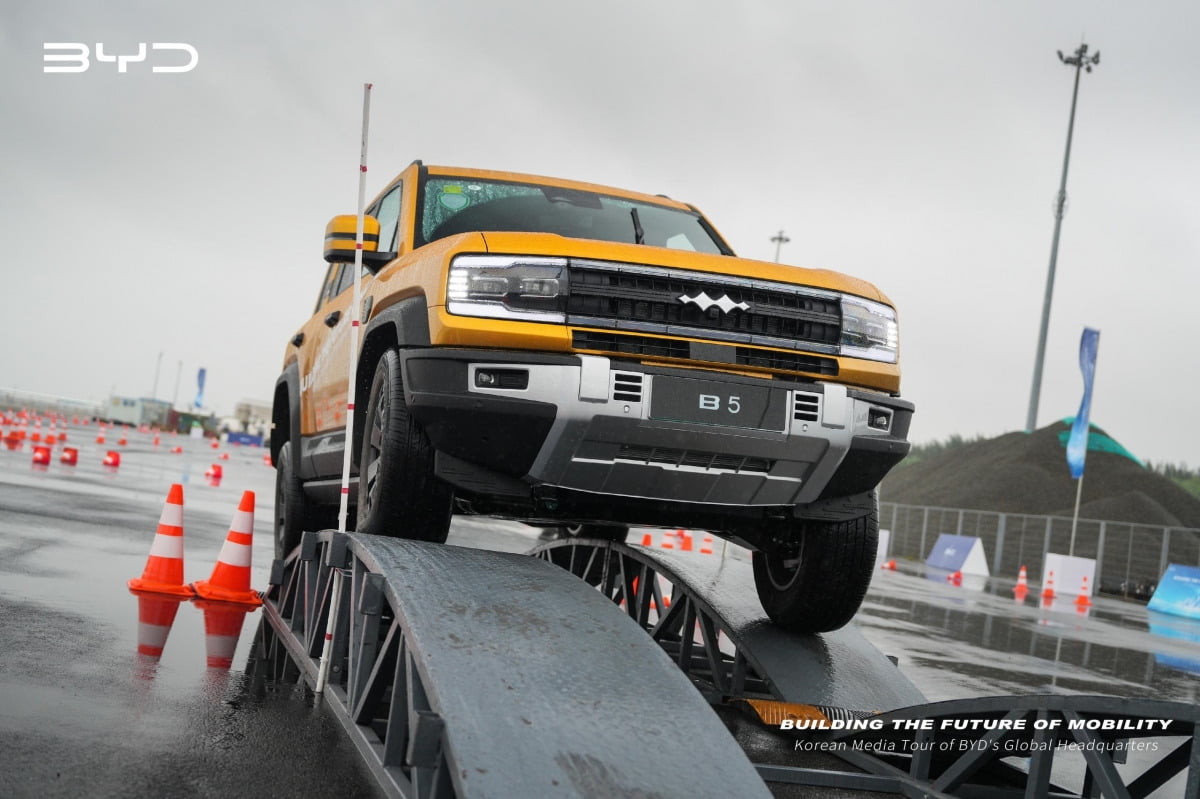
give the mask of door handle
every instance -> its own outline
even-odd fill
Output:
[[[325,325],[331,328],[335,326],[340,319],[341,314],[341,310],[336,310],[325,316],[324,321]]]

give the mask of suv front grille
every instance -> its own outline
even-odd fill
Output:
[[[569,269],[570,294],[567,306],[568,324],[619,328],[730,341],[834,352],[841,339],[841,307],[835,294],[813,289],[792,289],[782,284],[724,278],[714,275],[658,268],[573,261]],[[733,306],[747,304],[748,310]]]

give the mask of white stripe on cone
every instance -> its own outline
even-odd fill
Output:
[[[249,568],[251,565],[251,558],[252,550],[251,546],[226,540],[221,549],[218,560],[230,566]]]
[[[171,627],[170,625],[155,625],[142,622],[138,622],[138,644],[139,648],[149,648],[161,651],[165,646]]]
[[[174,527],[183,527],[183,509],[182,505],[169,503],[164,503],[160,517],[159,524]]]
[[[150,552],[150,556],[179,559],[183,558],[184,553],[183,540],[182,535],[165,535],[160,533],[156,533]]]
[[[206,635],[206,651],[207,665],[212,668],[230,668],[235,654],[239,636]]]
[[[245,534],[253,534],[253,522],[254,514],[250,512],[238,510],[234,514],[230,528],[231,531]]]

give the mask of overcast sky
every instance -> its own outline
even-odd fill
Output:
[[[160,355],[157,396],[185,404],[195,396],[197,368],[208,369],[207,404],[225,414],[242,398],[269,399],[288,340],[310,313],[323,271],[321,235],[330,215],[355,211],[362,82],[373,81],[369,195],[412,160],[571,177],[676,197],[698,205],[743,257],[772,260],[771,235],[784,230],[783,262],[845,271],[876,283],[900,309],[904,396],[915,402],[914,441],[999,434],[1024,428],[1074,74],[1056,58],[1086,40],[1102,63],[1082,80],[1038,425],[1075,414],[1082,391],[1077,345],[1085,325],[1101,331],[1092,419],[1143,459],[1200,465],[1198,342],[1200,285],[1200,60],[1194,51],[1200,8],[1195,2],[843,2],[655,0],[337,4],[318,2],[110,2],[9,0],[0,7],[0,211],[7,250],[0,293],[0,387],[90,399],[152,393]],[[154,51],[123,73],[94,59],[84,74],[43,74],[43,42],[103,43],[107,53],[135,53],[139,42],[186,42],[197,48],[199,64],[188,74],[151,74],[151,59],[180,63],[176,54]]]

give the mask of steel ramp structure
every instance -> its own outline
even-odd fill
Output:
[[[926,697],[886,658],[851,625],[826,634],[802,635],[785,631],[769,621],[759,603],[750,564],[739,560],[646,548],[600,540],[564,539],[537,546],[530,554],[559,565],[598,588],[650,634],[713,704],[736,698],[763,698],[822,707],[835,716],[860,715],[925,703]]]
[[[533,796],[765,796],[837,799],[877,796],[1031,799],[1077,797],[1200,799],[1200,708],[1189,704],[1092,696],[1005,696],[931,703],[851,626],[823,635],[794,635],[769,624],[758,604],[750,566],[744,561],[573,538],[540,545],[527,556],[328,531],[305,534],[297,550],[273,567],[261,642],[272,677],[315,684],[332,600],[335,570],[343,575],[327,700],[386,795],[404,797]],[[857,727],[852,731],[782,731],[779,719],[814,717]],[[1157,748],[1124,754],[1129,742],[1154,739]],[[1007,723],[971,730],[981,720]]]
[[[332,598],[333,570],[345,568],[327,700],[387,795],[406,797],[770,796],[747,757],[691,683],[633,621],[587,585],[557,567],[526,556],[373,536],[330,532],[305,533],[299,548],[275,567],[266,601],[265,647],[291,663],[278,674],[315,682]]]
[[[809,795],[895,795],[911,797],[977,797],[981,799],[1041,799],[1045,797],[1148,797],[1170,785],[1160,797],[1200,799],[1200,739],[1195,735],[1200,709],[1192,704],[1096,696],[1006,696],[928,703],[912,683],[852,627],[818,635],[793,635],[770,624],[758,603],[751,566],[744,561],[595,540],[564,539],[539,546],[530,553],[574,573],[616,604],[656,640],[716,708],[744,748],[753,752],[759,776],[781,795],[789,783]],[[882,728],[835,733],[778,732],[779,710],[757,699],[786,703],[803,714],[815,710],[827,719],[856,720]],[[813,764],[777,745],[778,737],[830,744],[841,765]],[[1024,720],[1025,730],[955,728],[957,724],[989,719]],[[1156,747],[1125,764],[1121,741],[1153,738]],[[739,706],[760,728],[748,731],[727,710]],[[1112,718],[1143,729],[1113,731],[1094,728]],[[1052,773],[1064,772],[1078,783],[1069,788],[1052,781]],[[1169,720],[1168,734],[1153,728]],[[854,793],[808,793],[824,789]]]

